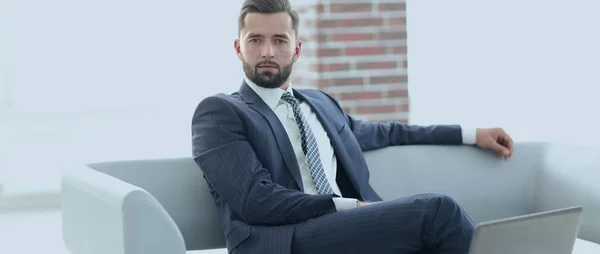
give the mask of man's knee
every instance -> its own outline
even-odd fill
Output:
[[[460,208],[460,207],[457,201],[449,195],[436,193],[424,193],[426,194],[422,194],[418,195],[418,199],[419,198],[426,202],[425,203],[426,205],[439,208],[442,209],[453,209]]]
[[[450,196],[443,194],[432,194],[434,202],[437,204],[440,209],[447,210],[460,210],[461,208],[457,201],[455,199]]]
[[[454,217],[460,220],[467,220],[471,222],[469,217],[464,210],[455,199],[448,195],[435,193],[430,193],[428,194],[424,194],[424,198],[426,198],[428,207],[430,209],[438,216],[447,217]],[[473,223],[467,223],[468,225]]]

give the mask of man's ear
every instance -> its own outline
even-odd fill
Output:
[[[240,44],[240,40],[238,39],[237,38],[234,42],[234,47],[236,54],[238,57],[238,59],[242,60],[241,48]]]
[[[293,61],[296,62],[299,57],[302,50],[302,41],[300,40],[298,40],[295,47],[295,53],[294,51]]]

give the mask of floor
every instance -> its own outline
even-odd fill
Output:
[[[49,253],[56,254],[69,254],[62,241],[61,228],[61,215],[60,210],[51,210],[47,211],[38,211],[14,213],[0,213],[0,239],[2,239],[0,246],[0,253],[29,254]]]

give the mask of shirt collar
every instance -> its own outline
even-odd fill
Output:
[[[267,88],[261,87],[254,83],[249,78],[245,77],[245,81],[248,85],[273,111],[280,101],[282,96],[285,92],[289,92],[293,95],[292,85],[291,82],[287,89],[285,90],[278,88]]]

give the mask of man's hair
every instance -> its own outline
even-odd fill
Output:
[[[271,14],[283,12],[287,12],[291,16],[293,29],[295,32],[296,39],[298,36],[299,24],[300,20],[298,14],[295,10],[293,10],[289,1],[290,0],[245,0],[242,6],[241,11],[238,22],[238,34],[244,27],[244,22],[245,18],[248,13],[254,13]]]

